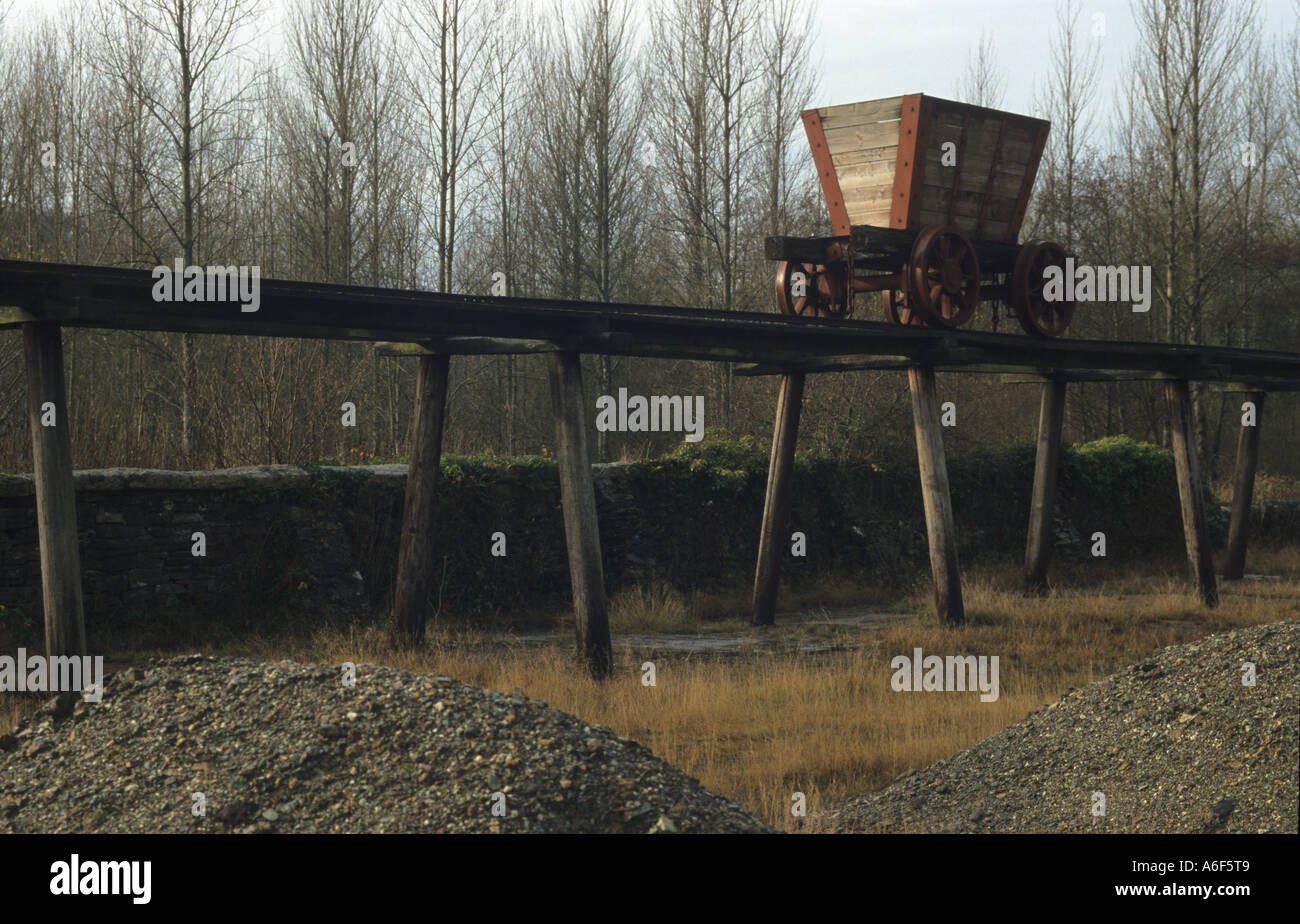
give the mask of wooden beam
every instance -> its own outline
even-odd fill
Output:
[[[60,326],[46,323],[23,324],[25,362],[27,371],[29,419],[34,465],[37,519],[42,580],[46,656],[80,656],[86,653],[86,643],[74,484],[69,431],[71,417],[66,398]]]
[[[441,450],[447,395],[450,358],[444,355],[420,356],[418,369],[415,430],[406,483],[392,615],[394,642],[403,647],[413,647],[423,640],[435,569],[433,546]]]
[[[551,372],[552,403],[556,422],[556,444],[575,619],[575,631],[578,653],[590,674],[597,679],[605,679],[612,674],[613,659],[608,622],[607,601],[594,490],[586,435],[585,408],[580,354],[566,351],[555,354]]]
[[[556,352],[561,348],[552,342],[545,340],[465,336],[445,338],[441,340],[425,342],[401,342],[381,341],[374,344],[374,352],[381,356],[398,358],[428,355],[493,355],[526,354]]]
[[[877,356],[873,355],[855,355],[823,360],[794,360],[778,363],[757,363],[738,365],[733,371],[736,376],[782,376],[791,372],[809,373],[859,371],[903,371],[916,360],[904,355]]]
[[[1170,417],[1172,447],[1175,461],[1187,555],[1191,574],[1202,602],[1209,607],[1217,606],[1218,594],[1210,544],[1204,492],[1195,444],[1189,386],[1186,380],[1166,382],[1165,391]]]
[[[625,333],[605,331],[590,331],[560,336],[553,340],[478,336],[447,337],[418,342],[400,342],[380,341],[375,344],[374,351],[381,356],[399,358],[426,355],[514,355],[552,353],[564,350],[583,352],[598,352],[605,349],[620,351],[630,349],[633,341],[631,336]]]
[[[1211,388],[1226,393],[1275,392],[1291,392],[1300,391],[1300,381],[1274,380],[1248,376],[1241,376],[1236,382],[1209,386]]]
[[[751,625],[774,625],[782,552],[786,547],[792,492],[794,458],[805,380],[803,373],[790,373],[780,378],[775,420],[752,600]]]
[[[1052,538],[1052,517],[1055,503],[1060,449],[1067,383],[1063,381],[1043,383],[1039,418],[1036,459],[1023,576],[1023,586],[1026,594],[1043,594],[1047,588],[1047,576],[1053,543]]]
[[[988,347],[973,347],[939,343],[916,348],[912,356],[848,354],[818,358],[748,364],[736,368],[735,374],[743,376],[779,375],[791,371],[810,373],[837,373],[857,371],[900,371],[920,362],[940,372],[960,372],[988,376],[985,381],[992,384],[1040,384],[1046,381],[1088,382],[1163,381],[1182,379],[1221,381],[1224,377],[1221,366],[1197,366],[1189,372],[1182,369],[1175,372],[1141,371],[1113,373],[1096,369],[1055,367],[1049,359],[1039,356],[1022,362],[988,361]],[[1254,378],[1246,374],[1238,374],[1242,381],[1253,382]]]
[[[29,323],[39,322],[40,318],[23,306],[17,305],[0,305],[0,328],[5,328],[19,326]]]
[[[1265,393],[1261,391],[1245,393],[1244,400],[1254,404],[1254,425],[1240,427],[1234,474],[1234,486],[1227,553],[1223,576],[1228,580],[1240,580],[1244,574],[1254,484],[1258,460],[1260,426]]]
[[[782,260],[815,263],[827,263],[834,253],[833,248],[845,248],[848,244],[848,237],[799,238],[795,237],[773,236],[765,238],[765,257],[769,260],[778,261]]]
[[[965,619],[949,484],[941,432],[940,414],[934,371],[926,367],[914,366],[908,369],[922,494],[926,521],[937,614],[941,622],[950,625],[961,625]]]
[[[1165,381],[1183,377],[1172,373],[1145,373],[1141,372],[1129,373],[1112,373],[1093,370],[1069,369],[1032,373],[1004,374],[995,379],[995,384],[1039,384],[1057,381],[1065,382],[1108,383],[1135,381]]]
[[[905,356],[914,364],[933,345],[950,340],[957,348],[984,350],[985,360],[969,371],[1039,372],[1063,369],[1164,372],[1187,378],[1256,382],[1272,380],[1300,382],[1300,354],[1237,348],[1127,342],[1032,338],[1020,335],[969,330],[939,330],[866,321],[781,316],[770,311],[723,311],[692,308],[422,292],[261,279],[259,310],[245,313],[220,300],[173,305],[153,300],[154,279],[150,270],[56,265],[0,260],[0,302],[19,306],[42,321],[97,329],[150,330],[260,336],[425,342],[460,336],[552,341],[569,351],[618,355],[765,363],[797,369],[804,363],[849,356]],[[981,266],[986,265],[984,244],[980,243]],[[844,365],[818,371],[847,371]]]
[[[979,348],[957,346],[950,342],[939,342],[916,350],[915,355],[850,355],[821,359],[799,359],[777,363],[764,363],[741,365],[734,370],[735,375],[748,377],[757,376],[784,375],[791,372],[811,374],[859,371],[903,371],[919,363],[940,371],[983,372],[1006,372],[1009,367],[1001,365],[990,366],[983,362],[985,352]]]

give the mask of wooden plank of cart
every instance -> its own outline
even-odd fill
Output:
[[[1030,335],[1051,337],[1063,333],[1073,316],[1074,303],[1044,298],[1044,271],[1051,265],[1065,266],[1066,251],[1057,243],[1039,240],[1017,242],[1050,125],[1041,119],[915,94],[891,98],[809,110],[802,117],[836,236],[828,238],[768,238],[767,256],[778,261],[776,292],[779,310],[792,315],[848,317],[859,292],[882,292],[886,317],[895,323],[953,327],[967,324],[981,301],[992,302],[995,330],[1000,302]]]

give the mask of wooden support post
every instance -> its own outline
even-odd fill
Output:
[[[1041,398],[1036,457],[1023,577],[1023,587],[1026,594],[1043,594],[1047,588],[1047,577],[1053,544],[1052,519],[1057,487],[1058,467],[1066,393],[1066,381],[1059,380],[1044,383]]]
[[[751,625],[774,625],[782,553],[786,546],[791,502],[794,458],[805,380],[803,372],[789,372],[780,377],[775,420],[752,600]]]
[[[1252,391],[1244,393],[1244,400],[1254,404],[1254,426],[1241,426],[1239,436],[1234,476],[1234,486],[1228,544],[1224,576],[1228,580],[1240,580],[1244,574],[1254,484],[1258,461],[1259,433],[1265,393],[1261,391]]]
[[[908,370],[921,486],[926,520],[937,613],[941,622],[951,625],[963,624],[965,618],[948,477],[941,433],[940,411],[937,399],[935,376],[931,367],[911,366]]]
[[[591,675],[597,679],[607,678],[612,673],[613,659],[608,621],[607,602],[594,491],[585,427],[585,406],[580,354],[564,351],[555,354],[551,375],[552,402],[556,423],[556,445],[575,618],[577,650]]]
[[[1218,594],[1210,545],[1204,493],[1195,444],[1189,387],[1186,379],[1166,382],[1165,391],[1170,417],[1172,446],[1175,462],[1187,554],[1191,573],[1202,601],[1207,606],[1217,606]]]
[[[85,655],[86,643],[74,484],[69,432],[71,417],[66,398],[60,326],[54,324],[34,322],[23,324],[25,359],[28,383],[29,419],[35,478],[35,491],[42,579],[46,656]]]
[[[442,439],[447,395],[450,357],[445,355],[420,356],[418,368],[415,430],[406,483],[392,615],[394,643],[404,647],[417,646],[423,639],[434,574],[433,543]]]

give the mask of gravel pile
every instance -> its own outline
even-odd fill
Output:
[[[54,833],[253,832],[582,832],[586,833],[765,832],[769,829],[734,803],[715,795],[637,743],[520,695],[505,696],[438,676],[358,664],[355,686],[343,686],[340,667],[192,656],[162,660],[114,675],[100,704],[51,700],[44,713],[0,741],[0,831]],[[196,792],[203,796],[205,815],[195,815]]]
[[[816,829],[849,832],[1108,832],[1175,833],[1260,832],[1297,833],[1300,702],[1300,622],[1292,621],[1240,630],[1161,650],[1137,665],[1067,696],[971,747],[918,772],[906,774],[882,791],[849,799],[812,820]],[[1242,685],[1244,661],[1256,665],[1256,685]],[[1105,795],[1105,816],[1093,814],[1095,792]]]

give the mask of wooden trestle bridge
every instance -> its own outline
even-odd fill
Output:
[[[778,376],[774,434],[753,593],[752,622],[773,623],[784,534],[789,520],[793,460],[806,375],[864,369],[908,370],[937,614],[954,626],[965,619],[934,373],[964,372],[1042,384],[1041,412],[1024,575],[1029,592],[1044,588],[1052,542],[1050,532],[1066,387],[1074,381],[1164,381],[1188,560],[1200,599],[1209,607],[1218,602],[1202,480],[1191,431],[1189,381],[1204,381],[1241,392],[1260,409],[1267,392],[1300,390],[1300,353],[1170,344],[1053,339],[871,322],[640,305],[460,295],[262,279],[258,311],[241,311],[238,302],[156,302],[151,271],[0,260],[0,327],[22,327],[34,463],[47,654],[84,654],[84,613],[61,340],[62,327],[229,334],[383,342],[387,354],[419,356],[416,425],[405,498],[393,617],[399,637],[411,642],[421,639],[435,566],[430,560],[450,356],[495,353],[553,353],[551,386],[578,651],[594,675],[606,676],[612,664],[599,533],[589,455],[580,355],[586,353],[743,363],[737,374]],[[1226,576],[1241,577],[1260,434],[1258,425],[1241,429]],[[41,426],[42,408],[49,401],[59,410],[56,427]]]

